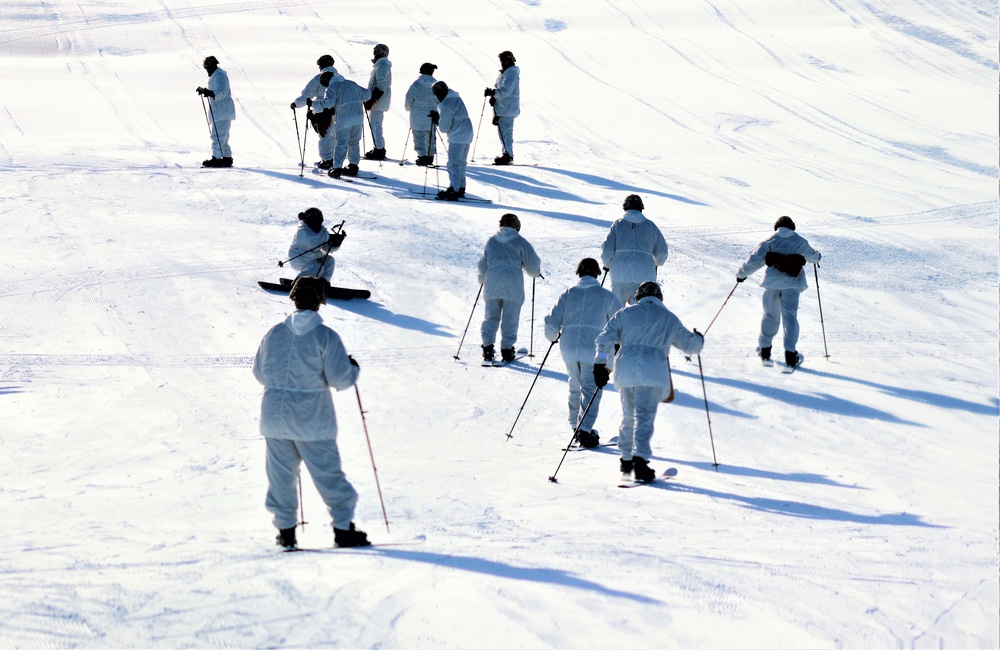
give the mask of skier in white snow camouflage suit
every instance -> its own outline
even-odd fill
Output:
[[[218,60],[215,56],[209,56],[204,59],[203,66],[209,77],[207,87],[199,87],[195,90],[203,97],[209,97],[209,116],[213,155],[211,159],[203,161],[203,167],[231,167],[233,163],[232,153],[229,142],[231,123],[235,118],[235,105],[231,95],[230,83],[226,71],[220,68]]]
[[[519,233],[521,225],[516,215],[508,213],[501,217],[499,230],[487,242],[478,263],[478,280],[483,286],[483,296],[485,304],[485,314],[481,329],[484,360],[492,360],[494,356],[494,345],[498,328],[501,333],[501,352],[503,360],[508,361],[514,359],[514,346],[517,336],[520,312],[525,298],[523,273],[533,278],[540,276],[540,259],[531,245]]]
[[[338,74],[331,79],[323,97],[313,103],[314,110],[320,111],[335,108],[334,124],[336,129],[336,140],[332,168],[329,173],[333,178],[338,178],[342,175],[357,176],[359,170],[358,165],[361,159],[360,144],[364,119],[363,103],[371,97],[371,93],[366,89]],[[342,166],[346,157],[349,163],[348,167]]]
[[[341,546],[369,545],[365,533],[356,529],[352,522],[358,495],[343,473],[336,439],[338,430],[333,401],[329,389],[344,390],[354,385],[359,375],[359,365],[348,355],[338,334],[324,324],[317,311],[325,299],[325,283],[317,278],[302,276],[292,287],[290,295],[297,310],[263,336],[252,369],[254,376],[264,387],[259,428],[267,443],[266,468],[269,486],[265,504],[279,530],[278,545],[294,549],[298,502],[297,485],[300,463],[304,462],[332,518],[336,545]]]
[[[307,83],[300,94],[290,105],[293,110],[306,106],[312,107],[312,103],[325,95],[326,87],[321,84],[321,78],[324,72],[330,72],[334,75],[338,75],[334,63],[332,55],[323,55],[317,61],[320,72]],[[318,150],[320,158],[319,169],[328,169],[332,168],[332,161],[336,142],[335,135],[335,130],[331,128],[332,116],[322,125],[313,126],[319,136],[318,145]]]
[[[450,90],[444,81],[437,81],[432,87],[432,91],[439,101],[437,109],[430,112],[430,118],[440,131],[448,136],[448,170],[450,182],[449,188],[438,193],[439,199],[454,200],[464,197],[466,188],[466,169],[469,150],[474,134],[471,120],[464,102],[456,91]]]
[[[545,336],[549,341],[559,340],[561,354],[567,369],[569,389],[568,409],[570,426],[575,430],[579,427],[578,438],[582,446],[590,448],[599,445],[599,434],[593,427],[598,414],[601,397],[594,379],[595,340],[612,316],[623,307],[621,302],[609,291],[601,287],[597,279],[600,274],[600,267],[597,261],[591,258],[583,258],[577,266],[576,272],[580,281],[561,295],[549,315],[544,318]],[[587,411],[592,398],[593,402]]]
[[[371,160],[384,160],[386,156],[385,145],[383,134],[383,123],[385,112],[389,110],[391,101],[391,69],[392,65],[388,58],[389,50],[388,46],[384,44],[377,44],[373,50],[373,67],[367,88],[371,95],[369,99],[364,102],[364,107],[369,113],[370,124],[373,142],[373,149],[365,153],[365,158]]]
[[[514,157],[513,134],[514,119],[520,115],[520,92],[519,88],[520,70],[515,64],[516,60],[511,51],[504,51],[498,55],[501,65],[501,71],[493,87],[485,89],[484,95],[490,97],[489,103],[493,108],[494,113],[493,124],[497,127],[503,149],[502,155],[494,159],[494,165],[507,165],[512,163]]]
[[[797,313],[800,294],[807,288],[806,273],[801,269],[805,264],[820,262],[821,254],[813,249],[806,240],[795,232],[795,224],[789,216],[782,216],[774,223],[775,234],[760,244],[758,248],[740,268],[737,272],[737,282],[743,282],[748,276],[766,265],[767,269],[761,284],[764,289],[763,299],[763,315],[758,343],[761,359],[770,359],[773,339],[782,323],[784,332],[783,341],[786,365],[795,367],[801,359],[796,349],[799,332]]]
[[[291,267],[300,273],[296,277],[309,276],[321,278],[330,284],[336,263],[331,253],[338,250],[346,236],[344,232],[330,233],[323,225],[323,214],[318,208],[312,207],[298,214],[299,225],[288,253]]]
[[[623,413],[618,444],[621,455],[621,468],[623,473],[635,472],[635,479],[647,482],[655,479],[655,473],[647,464],[652,455],[651,444],[657,407],[670,392],[668,356],[671,345],[689,354],[699,353],[704,345],[700,333],[687,330],[676,315],[663,304],[661,290],[655,282],[643,282],[635,294],[636,304],[625,307],[614,315],[597,338],[594,373],[597,386],[607,385],[610,375],[607,365],[609,358],[614,357],[614,383],[620,394]]]
[[[655,281],[658,267],[664,264],[668,256],[668,246],[658,227],[643,215],[644,206],[640,196],[633,194],[627,197],[623,203],[624,215],[614,222],[603,244],[602,251],[602,262],[605,269],[610,271],[612,283],[612,291],[624,305],[631,301],[635,291],[640,284],[647,281]]]
[[[433,138],[432,124],[429,112],[437,108],[438,100],[431,89],[436,80],[432,75],[438,66],[430,63],[423,63],[420,68],[420,75],[410,86],[405,96],[404,107],[410,114],[410,127],[412,131],[413,145],[417,154],[416,165],[425,166],[432,164],[436,150],[436,144]]]

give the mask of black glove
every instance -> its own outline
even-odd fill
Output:
[[[693,328],[693,333],[698,336],[704,341],[704,335],[701,333],[695,328],[694,330]]]
[[[307,107],[311,108],[312,106],[313,101],[312,98],[308,98],[307,97],[306,102]]]
[[[360,368],[358,362],[353,358],[354,357],[350,355],[348,356],[350,364],[358,368]]]
[[[487,97],[494,97],[496,92],[495,89],[491,88],[486,88],[484,91],[484,96]]]
[[[372,103],[376,102],[384,95],[384,91],[376,87],[372,90],[371,97]]]
[[[746,279],[746,277],[742,277],[742,278],[737,276],[736,278],[736,282],[739,283],[741,283],[745,281]]]
[[[491,107],[496,105],[496,101],[495,97],[491,96],[489,100],[489,104]]]
[[[766,266],[770,267],[774,266],[780,262],[784,257],[784,255],[773,251],[766,253],[765,258],[765,262]]]
[[[203,89],[202,95],[205,96],[215,99],[215,92],[209,89]]]
[[[328,244],[335,248],[339,247],[342,243],[347,234],[346,232],[338,232],[336,233],[331,233],[328,239]]]
[[[610,372],[607,368],[606,364],[594,364],[594,375],[595,383],[598,388],[602,388],[607,385],[610,379]]]
[[[372,108],[375,103],[376,100],[373,98],[369,99],[362,103],[364,107],[367,111],[371,111]]]
[[[440,115],[437,110],[431,110],[428,116],[430,117],[432,124],[436,125],[439,123]]]
[[[495,115],[492,119],[492,123],[494,126],[498,126],[500,120],[499,116]]]
[[[293,101],[292,103],[291,101],[290,107],[292,110],[296,110],[297,109],[297,105],[295,101]]]
[[[202,87],[197,87],[196,90],[196,92],[200,95],[204,96],[206,89]]]

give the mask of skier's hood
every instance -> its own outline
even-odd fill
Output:
[[[779,227],[776,232],[776,236],[783,238],[787,238],[795,234],[793,230],[785,227]]]
[[[577,286],[579,287],[583,287],[600,286],[600,282],[595,278],[591,276],[583,276],[579,278]]]
[[[307,333],[322,324],[323,321],[318,312],[310,310],[297,310],[286,318],[285,323],[293,332],[297,336],[301,336]]]
[[[639,223],[646,220],[646,218],[641,211],[632,209],[625,212],[622,218],[630,222],[635,223]]]
[[[519,235],[518,231],[511,227],[505,226],[501,226],[495,236],[500,242],[508,242],[518,237]]]
[[[421,85],[429,87],[433,85],[437,80],[431,75],[422,74],[418,77],[417,82]]]

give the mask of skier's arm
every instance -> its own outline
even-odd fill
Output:
[[[704,340],[702,336],[686,329],[678,318],[674,314],[672,327],[674,334],[671,341],[671,345],[679,349],[687,354],[695,354],[700,353],[704,344]]]
[[[531,244],[524,240],[524,248],[522,264],[524,270],[530,277],[534,278],[541,275],[540,266],[541,262],[539,257],[531,245]]]
[[[669,249],[666,241],[659,229],[654,227],[654,247],[652,253],[655,266],[662,266],[666,261],[668,257]]]
[[[544,318],[544,325],[545,329],[544,334],[547,340],[553,342],[557,340],[560,334],[562,327],[565,307],[566,293],[564,293],[558,300],[549,315]]]
[[[512,67],[507,70],[498,77],[493,96],[498,100],[507,97],[515,92],[519,81],[519,74],[517,69]]]
[[[317,75],[304,87],[299,97],[294,100],[295,107],[301,107],[306,105],[307,103],[318,95],[320,86],[319,81],[320,76]]]
[[[323,355],[324,367],[324,373],[327,385],[339,391],[347,389],[356,383],[359,373],[359,367],[351,363],[351,358],[347,355],[340,338],[334,331],[327,328],[328,339],[324,343]]]
[[[615,351],[615,346],[620,344],[620,318],[617,313],[606,325],[595,341],[595,364],[608,364],[609,359],[614,357]]]
[[[253,375],[260,384],[265,385],[263,373],[263,358],[264,342],[267,337],[265,336],[258,348],[252,368]]]
[[[216,102],[230,97],[230,89],[228,77],[224,70],[218,69],[209,79],[208,88],[214,92],[214,98]]]
[[[764,241],[759,247],[740,268],[736,274],[737,278],[744,278],[744,279],[761,268],[765,265],[765,258],[769,250],[768,242]]]
[[[601,257],[603,268],[610,269],[614,259],[615,251],[615,229],[613,225],[607,235],[602,247],[602,252]]]
[[[484,284],[488,266],[486,249],[482,253],[477,265],[477,278],[480,285]]]

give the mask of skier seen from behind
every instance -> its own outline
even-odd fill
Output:
[[[316,63],[320,71],[306,85],[299,96],[290,104],[293,111],[304,106],[312,107],[312,102],[324,96],[327,87],[320,84],[324,72],[331,72],[334,76],[338,73],[334,65],[334,58],[327,54],[320,57]],[[318,168],[329,170],[332,166],[332,162],[335,145],[335,131],[330,128],[333,116],[332,112],[326,114],[320,124],[313,122],[314,129],[320,136],[318,143],[320,162],[316,163]]]
[[[228,74],[220,68],[218,59],[214,56],[207,56],[202,63],[209,77],[208,87],[197,87],[196,92],[203,97],[208,97],[209,125],[213,151],[212,158],[201,163],[205,167],[231,167],[233,163],[232,153],[229,142],[231,123],[235,118],[235,105],[232,99]]]
[[[473,139],[473,127],[464,102],[456,91],[450,89],[444,81],[438,81],[432,85],[432,91],[439,102],[437,109],[430,111],[429,116],[433,125],[448,136],[448,171],[450,182],[448,189],[439,192],[437,198],[456,201],[465,196],[466,186],[466,171],[469,149]]]
[[[493,87],[485,89],[484,95],[490,98],[489,102],[493,109],[494,114],[493,123],[497,128],[503,150],[502,155],[494,159],[494,165],[511,165],[514,157],[513,136],[514,119],[520,115],[519,100],[519,79],[520,71],[513,54],[509,51],[504,51],[498,55],[501,65],[501,71]]]
[[[774,224],[775,234],[760,244],[758,248],[740,268],[736,275],[737,282],[743,282],[748,276],[766,265],[767,269],[761,284],[764,289],[763,298],[763,314],[758,342],[758,353],[764,363],[771,360],[772,340],[777,333],[779,325],[783,325],[783,340],[786,366],[795,368],[803,359],[796,349],[799,332],[797,313],[800,294],[807,288],[806,274],[801,271],[806,263],[820,262],[821,254],[813,249],[806,240],[795,232],[795,224],[789,216],[782,216]]]
[[[364,117],[363,102],[370,98],[371,93],[366,89],[338,74],[334,75],[324,71],[321,83],[327,80],[327,87],[323,97],[312,104],[315,111],[335,110],[334,122],[336,143],[331,168],[328,173],[329,177],[338,178],[342,176],[357,176],[359,171],[358,164],[361,158],[360,146]],[[347,167],[342,166],[346,157],[349,163]]]
[[[567,368],[569,388],[569,424],[577,434],[578,441],[584,448],[595,448],[599,443],[599,434],[593,427],[597,417],[601,398],[594,377],[595,340],[613,315],[622,308],[622,304],[612,293],[601,286],[597,279],[600,274],[600,266],[594,258],[583,258],[575,269],[580,281],[561,295],[549,315],[545,317],[545,337],[550,341],[559,341],[562,356]]]
[[[647,281],[638,286],[635,296],[635,304],[626,307],[614,315],[597,338],[594,377],[598,387],[606,386],[610,378],[608,359],[614,358],[614,383],[620,394],[623,413],[619,434],[618,446],[621,453],[620,468],[623,475],[632,474],[639,482],[652,482],[656,473],[647,463],[652,456],[651,441],[658,404],[671,393],[668,357],[671,345],[688,354],[700,353],[704,342],[701,333],[687,330],[676,315],[663,305],[661,288],[655,282]]]
[[[540,259],[531,245],[519,233],[521,225],[517,216],[508,212],[501,217],[498,232],[489,239],[478,262],[478,279],[483,288],[483,295],[485,303],[485,314],[481,328],[483,357],[484,361],[493,361],[495,352],[494,346],[498,329],[501,333],[501,353],[503,361],[512,361],[515,356],[515,344],[518,332],[520,312],[525,297],[523,273],[533,278],[541,276]]]
[[[330,254],[338,250],[347,234],[338,228],[336,232],[329,232],[323,225],[323,213],[317,207],[312,207],[298,214],[299,225],[288,253],[292,268],[299,272],[297,277],[310,276],[320,278],[330,285],[335,266],[335,260]]]
[[[384,160],[386,156],[385,144],[383,134],[383,121],[385,113],[390,108],[391,96],[391,69],[392,65],[388,58],[389,50],[388,46],[384,44],[379,44],[374,47],[372,60],[373,66],[367,88],[370,93],[370,98],[364,102],[364,108],[368,111],[373,142],[373,149],[365,153],[364,158],[370,160]]]
[[[254,376],[264,387],[259,428],[266,441],[266,469],[269,485],[265,504],[278,531],[277,544],[287,549],[295,549],[298,502],[297,483],[300,477],[300,463],[304,462],[332,518],[335,545],[339,547],[369,546],[366,533],[355,528],[353,518],[358,495],[342,470],[337,441],[338,430],[333,401],[329,389],[345,390],[356,383],[359,373],[359,365],[346,351],[338,334],[324,324],[318,313],[319,305],[325,302],[325,284],[323,280],[304,275],[295,281],[290,294],[297,310],[265,335],[257,351],[252,371]]]
[[[610,270],[612,285],[612,291],[624,305],[630,302],[635,291],[642,282],[655,281],[658,267],[664,264],[668,256],[668,246],[658,227],[643,215],[644,204],[638,195],[630,194],[623,202],[624,215],[614,222],[603,244],[602,251],[602,260],[605,270]]]
[[[433,164],[436,151],[436,145],[433,133],[430,112],[436,109],[438,101],[431,88],[437,82],[433,75],[438,66],[430,63],[423,63],[419,69],[420,75],[410,86],[405,96],[404,107],[410,114],[410,126],[412,133],[414,148],[417,155],[415,165],[426,166]]]

